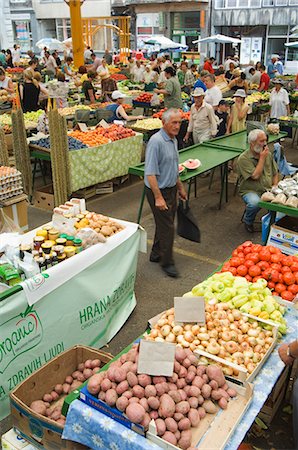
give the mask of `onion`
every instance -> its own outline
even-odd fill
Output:
[[[171,330],[171,329],[170,325],[165,325],[161,328],[161,332],[162,336],[166,337],[167,336],[168,336]]]
[[[172,330],[173,334],[177,336],[178,335],[182,334],[183,332],[183,328],[181,326],[177,325],[175,326],[174,326]]]
[[[194,338],[194,336],[191,331],[187,331],[184,333],[184,337],[186,341],[190,343],[193,342]]]
[[[166,337],[166,341],[168,342],[175,343],[176,339],[176,336],[172,333],[168,333],[170,334]]]

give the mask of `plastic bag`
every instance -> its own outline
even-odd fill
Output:
[[[286,202],[286,206],[288,206],[296,208],[298,207],[298,198],[294,196],[290,196],[287,200]]]
[[[106,238],[101,234],[90,228],[82,228],[77,232],[76,237],[77,238],[82,240],[82,245],[83,249],[85,249],[98,243],[104,243],[106,242]]]
[[[23,233],[20,227],[14,223],[14,221],[6,214],[4,212],[3,208],[0,208],[0,233],[14,233],[23,234]]]
[[[267,192],[263,193],[261,197],[261,201],[270,202],[275,198],[274,194],[270,192]]]
[[[180,199],[177,211],[177,220],[178,218],[177,231],[178,235],[184,238],[194,242],[201,242],[200,231],[197,222],[190,209],[188,201],[181,201]]]
[[[160,104],[160,99],[158,94],[156,93],[154,93],[150,103],[152,107],[153,106],[159,106]]]

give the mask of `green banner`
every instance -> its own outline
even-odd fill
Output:
[[[23,291],[19,292],[0,303],[0,421],[9,414],[9,392],[36,370],[63,351],[77,344],[89,345],[99,348],[108,343],[123,325],[133,310],[136,304],[134,289],[138,252],[141,233],[137,231],[130,237],[103,257],[30,307]],[[58,382],[63,380],[53,380],[53,387]]]

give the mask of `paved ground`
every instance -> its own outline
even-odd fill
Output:
[[[209,179],[199,178],[197,198],[192,193],[190,204],[194,214],[198,220],[201,231],[201,244],[196,244],[176,236],[174,247],[176,264],[181,276],[177,279],[171,279],[165,276],[158,265],[148,261],[148,254],[139,254],[139,258],[136,285],[137,306],[126,323],[114,339],[109,343],[108,350],[115,355],[146,329],[148,319],[172,305],[174,296],[179,296],[189,290],[217,268],[230,254],[235,247],[245,240],[250,239],[257,243],[261,243],[261,233],[249,234],[245,231],[241,218],[244,209],[243,204],[238,195],[234,195],[234,184],[229,184],[229,202],[223,205],[221,210],[218,210],[219,190],[219,171],[215,176],[211,190],[207,190]],[[117,192],[103,196],[98,196],[86,203],[89,210],[102,213],[130,221],[136,221],[138,207],[143,185],[141,181],[134,179],[121,187]],[[268,431],[268,436],[253,441],[255,446],[264,449],[288,449],[293,448],[291,437],[291,421],[289,417],[283,421],[281,413],[275,427]],[[29,212],[30,229],[36,227],[50,220],[51,213],[30,207]],[[149,252],[154,232],[154,223],[148,206],[145,202],[141,223],[148,233],[148,246]],[[298,165],[298,150],[292,148],[289,139],[286,143],[288,160]],[[0,422],[0,434],[11,427],[10,420]],[[282,433],[277,433],[278,428],[282,423]]]

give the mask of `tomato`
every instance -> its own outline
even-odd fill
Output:
[[[230,267],[229,271],[235,276],[237,275],[237,271],[236,267]]]
[[[282,262],[281,260],[283,266],[291,266],[292,262],[293,262],[291,257],[289,256],[283,256],[282,258]]]
[[[265,261],[269,261],[271,260],[271,256],[270,252],[265,249],[263,249],[259,252],[259,256],[260,260]]]
[[[262,271],[264,271],[270,267],[269,263],[266,261],[261,261],[257,263],[258,264],[256,265],[260,267]]]
[[[276,263],[272,263],[270,266],[272,270],[275,270],[280,271],[282,266],[280,265],[282,264]]]
[[[283,283],[283,274],[281,273],[279,273],[279,282],[282,283]]]
[[[271,252],[269,253],[276,254],[281,254],[281,251],[277,248],[273,246],[266,246],[266,248]]]
[[[281,283],[277,283],[275,286],[275,291],[279,293],[281,293],[286,290],[286,286],[285,285]]]
[[[291,266],[292,273],[293,272],[298,272],[298,262],[294,261],[293,262]]]
[[[275,291],[273,291],[272,294],[272,296],[279,296],[279,294]]]
[[[294,284],[296,280],[295,277],[292,272],[287,272],[283,274],[283,279],[285,284],[289,285]]]
[[[243,245],[239,245],[237,248],[238,253],[239,252],[243,252]]]
[[[238,267],[240,264],[240,259],[238,257],[235,257],[231,258],[229,262],[231,267]]]
[[[245,262],[245,266],[248,268],[254,265],[254,262],[250,260],[246,260]]]
[[[261,268],[256,265],[254,265],[250,267],[248,271],[249,275],[253,277],[253,278],[256,277],[261,274]]]
[[[238,250],[237,249],[232,252],[232,256],[234,257],[238,256]]]
[[[248,247],[252,245],[253,244],[252,241],[246,241],[241,245],[244,247]]]
[[[274,263],[280,263],[282,259],[282,255],[280,254],[271,254],[271,262]]]
[[[249,247],[244,247],[243,252],[246,256],[248,254],[251,253],[251,248]]]
[[[296,284],[298,284],[298,271],[295,271],[294,275],[296,279]]]
[[[286,290],[282,292],[281,295],[281,296],[284,300],[291,301],[294,299],[294,294],[291,292],[287,290]]]
[[[255,244],[254,246],[253,244],[253,252],[254,252],[258,253],[262,251],[264,247],[263,246],[259,244]]]
[[[252,277],[248,274],[244,276],[246,277],[245,278],[250,282],[252,282]]]
[[[248,269],[243,263],[241,266],[240,264],[237,268],[237,273],[239,276],[243,276],[243,278],[246,274],[247,276]]]
[[[228,268],[227,266],[225,267],[223,266],[221,271],[224,272],[229,272],[230,270],[230,265]]]
[[[275,282],[271,281],[268,281],[267,285],[269,289],[274,289],[275,287]]]
[[[276,283],[279,282],[280,278],[280,273],[278,271],[274,270],[271,269],[271,279],[270,277],[271,281],[272,281]]]
[[[291,292],[295,295],[298,294],[298,285],[296,284],[291,284],[293,285],[289,285],[287,289],[287,290]]]
[[[254,262],[255,265],[260,259],[259,258],[259,257],[258,253],[252,253],[246,258]]]
[[[245,258],[245,254],[241,251],[240,253],[238,250],[238,257],[241,258]]]
[[[252,280],[254,283],[258,281],[258,280],[263,278],[261,275],[259,276],[253,277],[253,280]]]
[[[285,266],[282,267],[280,271],[283,275],[285,273],[287,272],[291,272],[291,271],[290,267],[285,265]]]

